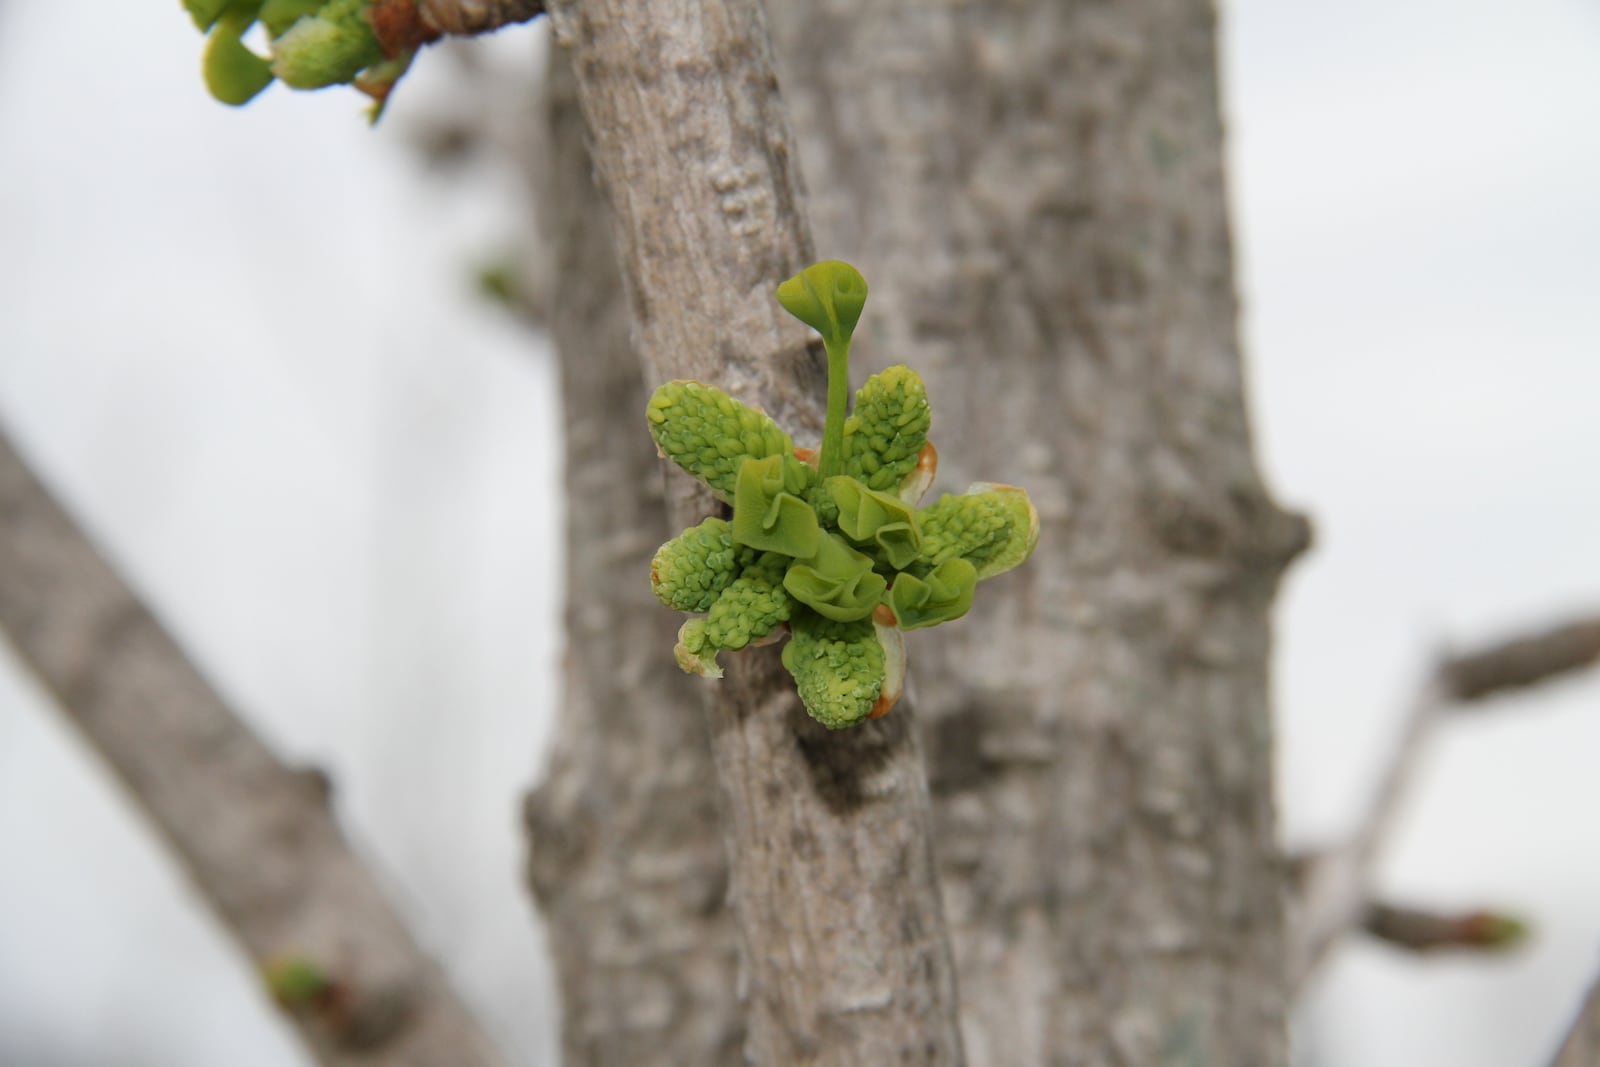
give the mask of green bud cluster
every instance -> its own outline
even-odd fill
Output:
[[[339,84],[353,84],[374,98],[373,119],[377,118],[390,89],[409,66],[413,51],[386,54],[369,18],[373,0],[183,0],[196,26],[208,36],[202,71],[209,91],[218,101],[235,106],[246,104],[276,79],[295,89],[317,89]],[[260,56],[242,41],[257,23],[265,30],[270,46],[270,56]]]
[[[830,729],[853,725],[891,708],[904,683],[903,631],[959,618],[969,610],[977,582],[1020,564],[1030,555],[1038,536],[1038,518],[1023,489],[977,484],[964,495],[946,495],[928,509],[915,506],[932,478],[936,454],[926,440],[931,419],[925,388],[916,372],[899,365],[870,378],[855,396],[854,413],[846,418],[848,391],[841,386],[850,337],[865,302],[866,282],[852,266],[835,261],[814,265],[778,288],[780,304],[822,334],[830,357],[830,405],[821,450],[800,450],[770,418],[710,385],[684,380],[658,388],[645,413],[657,448],[733,508],[731,520],[709,519],[662,546],[652,562],[652,589],[668,607],[699,615],[681,627],[674,655],[684,670],[720,678],[717,655],[790,633],[782,658],[810,715]]]

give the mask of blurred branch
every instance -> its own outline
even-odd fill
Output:
[[[253,958],[320,1064],[372,1067],[490,1067],[500,1062],[467,1011],[394,913],[374,879],[343,838],[328,807],[329,782],[320,772],[297,770],[281,764],[224,703],[130,588],[117,576],[29,470],[4,434],[0,435],[0,625],[69,718],[171,845],[217,916]]]
[[[414,0],[415,9],[422,24],[437,33],[449,35],[475,35],[488,33],[508,25],[527,21],[545,12],[543,0]]]
[[[1462,914],[1447,914],[1378,902],[1369,902],[1363,910],[1362,927],[1367,935],[1418,954],[1443,950],[1498,951],[1512,948],[1526,940],[1527,926],[1514,917],[1487,911],[1478,911]]]
[[[1464,705],[1480,701],[1509,689],[1528,687],[1589,666],[1600,658],[1600,616],[1577,620],[1468,654],[1447,659],[1439,670],[1453,699]]]
[[[1441,660],[1405,711],[1402,731],[1383,774],[1365,819],[1350,840],[1313,858],[1306,872],[1297,930],[1290,947],[1290,978],[1297,989],[1322,961],[1339,938],[1363,919],[1373,866],[1394,825],[1437,724],[1449,712],[1509,689],[1527,687],[1585,667],[1600,657],[1600,617],[1588,617]]]
[[[1597,978],[1555,1057],[1551,1063],[1551,1067],[1594,1067],[1600,1063],[1600,978]]]

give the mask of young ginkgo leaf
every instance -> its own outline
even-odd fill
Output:
[[[851,548],[837,533],[823,533],[816,556],[792,563],[785,574],[784,587],[797,599],[820,615],[835,621],[851,621],[867,617],[879,603],[886,586],[885,578],[874,572],[872,559]]]
[[[861,315],[867,296],[867,283],[857,269],[841,260],[817,262],[781,284],[777,291],[777,300],[792,315],[818,332],[829,346],[842,345],[849,340]]]
[[[332,0],[265,0],[260,9],[258,17],[272,37],[280,36],[302,17],[316,14],[329,4]]]
[[[184,6],[191,16],[197,28],[203,32],[210,30],[228,7],[230,0],[184,0]]]
[[[978,579],[977,569],[966,559],[955,557],[943,562],[921,577],[910,573],[898,574],[888,592],[887,601],[900,629],[907,630],[930,626],[961,617],[970,609]]]
[[[208,37],[203,64],[203,74],[208,89],[216,100],[232,106],[243,106],[271,84],[273,77],[269,64],[242,43],[242,36],[254,24],[254,10],[248,5],[229,8],[214,24]]]
[[[897,497],[869,490],[853,477],[839,476],[827,480],[825,486],[838,506],[838,528],[849,538],[859,544],[874,544],[881,552],[892,568],[902,570],[916,560],[921,549],[921,538],[912,509]]]
[[[821,533],[815,510],[798,494],[804,493],[812,476],[811,469],[791,456],[772,455],[763,459],[746,459],[741,466],[735,485],[731,531],[734,543],[758,550],[781,553],[792,558],[808,558],[817,551]]]

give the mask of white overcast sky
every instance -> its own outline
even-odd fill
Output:
[[[540,344],[474,299],[470,267],[502,247],[519,192],[506,173],[448,182],[419,168],[405,135],[451,72],[429,56],[380,129],[366,130],[354,94],[268,95],[241,112],[208,101],[196,73],[200,42],[175,2],[0,0],[0,420],[222,688],[289,759],[325,764],[338,779],[340,807],[400,902],[519,1064],[554,1064],[548,971],[520,879],[517,799],[537,770],[555,698],[560,573],[554,373]],[[1286,841],[1306,845],[1349,826],[1429,652],[1600,605],[1600,7],[1587,0],[1352,2],[1237,0],[1223,10],[1231,178],[1261,460],[1282,499],[1313,514],[1319,544],[1288,581],[1279,614],[1280,795]],[[1433,754],[1381,876],[1396,897],[1448,906],[1504,905],[1533,919],[1535,940],[1510,960],[1417,961],[1365,944],[1346,949],[1307,1003],[1301,1058],[1316,1067],[1517,1067],[1538,1065],[1600,959],[1600,680],[1590,676],[1453,725]],[[0,644],[0,1063],[282,1067],[300,1062],[291,1038],[258,1002],[243,962],[8,649]],[[490,45],[496,63],[521,64],[538,31],[523,28]]]

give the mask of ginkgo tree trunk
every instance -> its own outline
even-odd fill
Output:
[[[1277,509],[1256,474],[1244,401],[1223,174],[1213,7],[1204,2],[1095,4],[908,2],[865,5],[830,1],[770,7],[779,80],[736,87],[792,118],[821,254],[854,260],[873,284],[857,345],[866,370],[906,361],[928,378],[945,489],[1000,471],[1032,492],[1044,520],[1038,553],[959,623],[913,637],[911,692],[925,739],[937,863],[960,987],[960,1021],[968,1063],[1280,1064],[1286,1062],[1283,879],[1274,839],[1267,681],[1270,603],[1282,568],[1307,541],[1304,522]],[[744,1018],[731,919],[708,890],[685,925],[688,891],[721,885],[713,816],[750,821],[737,792],[716,800],[694,691],[667,679],[667,648],[657,656],[629,641],[625,673],[594,661],[572,687],[551,779],[532,803],[535,876],[560,948],[569,1063],[625,1063],[650,1041],[668,1042],[655,1062],[743,1062]],[[670,627],[670,620],[630,621],[650,608],[637,567],[666,529],[624,544],[575,501],[570,538],[590,555],[612,544],[616,566],[593,573],[569,608],[576,647],[604,625]],[[719,193],[731,226],[711,255],[742,255],[741,225],[770,225],[790,207],[749,193],[762,183],[730,171],[695,176]],[[574,300],[616,299],[593,202],[562,229],[591,273],[557,275]],[[639,439],[643,384],[622,369],[629,401],[585,412],[584,447]],[[638,38],[642,64],[712,73],[744,56],[672,54],[648,33]],[[614,318],[560,326],[556,326],[570,376],[592,355],[583,329],[601,329],[620,352]],[[649,997],[620,1003],[605,980],[637,958],[649,969]],[[697,313],[657,299],[633,276],[634,320]],[[558,40],[583,64],[593,23],[557,21]],[[550,833],[592,845],[561,866],[539,860]],[[588,78],[624,82],[638,73],[618,63],[591,65]],[[729,5],[686,5],[672,11],[702,24]],[[785,901],[766,901],[764,915],[782,922]],[[619,130],[590,128],[597,151]],[[576,168],[570,139],[552,160]],[[749,372],[730,354],[732,386]],[[668,889],[671,909],[647,904]]]

